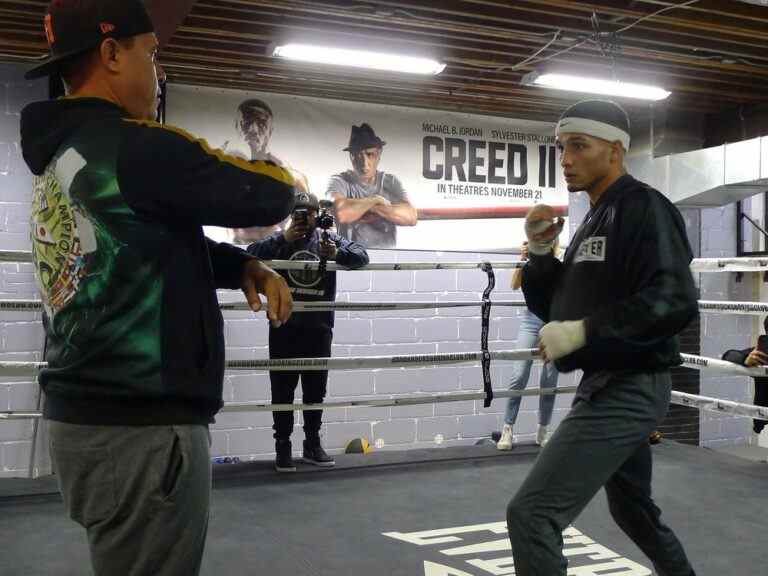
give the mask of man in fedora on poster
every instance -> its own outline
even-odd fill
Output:
[[[352,127],[349,145],[343,150],[349,153],[353,169],[333,176],[328,186],[327,195],[334,202],[337,218],[339,234],[353,242],[357,242],[369,248],[394,248],[396,244],[396,226],[415,226],[417,222],[417,211],[410,202],[400,181],[396,176],[377,170],[386,141],[379,138],[369,124],[365,123]]]

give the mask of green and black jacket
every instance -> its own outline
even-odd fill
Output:
[[[250,163],[225,155],[179,129],[129,119],[123,109],[101,99],[77,98],[34,103],[21,112],[22,154],[35,177],[31,203],[31,235],[38,287],[44,306],[48,366],[39,377],[46,394],[45,417],[55,420],[83,424],[123,425],[208,423],[221,406],[224,365],[223,321],[216,297],[216,288],[240,288],[244,262],[253,257],[231,245],[215,243],[204,236],[203,225],[234,227],[267,226],[284,220],[293,208],[293,179],[285,170],[267,162]]]

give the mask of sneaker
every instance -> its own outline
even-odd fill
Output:
[[[319,440],[315,441],[311,441],[305,440],[303,444],[303,461],[310,464],[323,467],[331,467],[335,466],[335,460],[325,452]]]
[[[296,468],[293,461],[292,454],[292,446],[290,441],[282,441],[278,440],[275,445],[276,451],[275,468],[277,472],[295,472]]]
[[[536,443],[542,447],[546,445],[549,440],[551,434],[550,434],[548,426],[544,425],[539,425],[537,430]]]
[[[504,424],[502,431],[501,436],[496,446],[498,450],[507,451],[512,449],[513,441],[512,426],[508,424]]]

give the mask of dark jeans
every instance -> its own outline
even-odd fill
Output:
[[[611,514],[617,524],[649,558],[659,576],[690,576],[694,574],[683,549],[675,534],[660,520],[661,512],[651,497],[652,461],[648,438],[666,414],[670,398],[670,378],[668,373],[612,373],[606,385],[588,400],[577,400],[548,443],[541,451],[531,471],[507,509],[507,521],[517,576],[566,576],[567,562],[562,552],[562,532],[581,512],[601,487],[605,487]]]
[[[289,326],[275,329],[270,327],[269,338],[269,354],[271,359],[292,358],[315,358],[331,356],[332,330],[324,328],[312,330],[298,330]],[[322,403],[326,395],[328,371],[270,371],[272,403],[289,404],[294,402],[294,394],[300,377],[302,385],[302,403]],[[289,440],[294,426],[294,411],[273,412],[274,436],[276,440]],[[322,410],[307,410],[303,411],[305,437],[309,440],[318,440],[322,421]]]
[[[49,421],[52,461],[67,512],[71,518],[86,529],[95,576],[196,576],[199,572],[207,533],[211,480],[208,430],[206,426],[88,426]]]

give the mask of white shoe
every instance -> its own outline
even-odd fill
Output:
[[[512,425],[505,424],[502,429],[501,437],[497,443],[497,449],[500,450],[507,451],[512,449],[513,442]]]
[[[539,425],[537,430],[536,443],[540,446],[544,447],[549,440],[550,435],[548,426]]]

